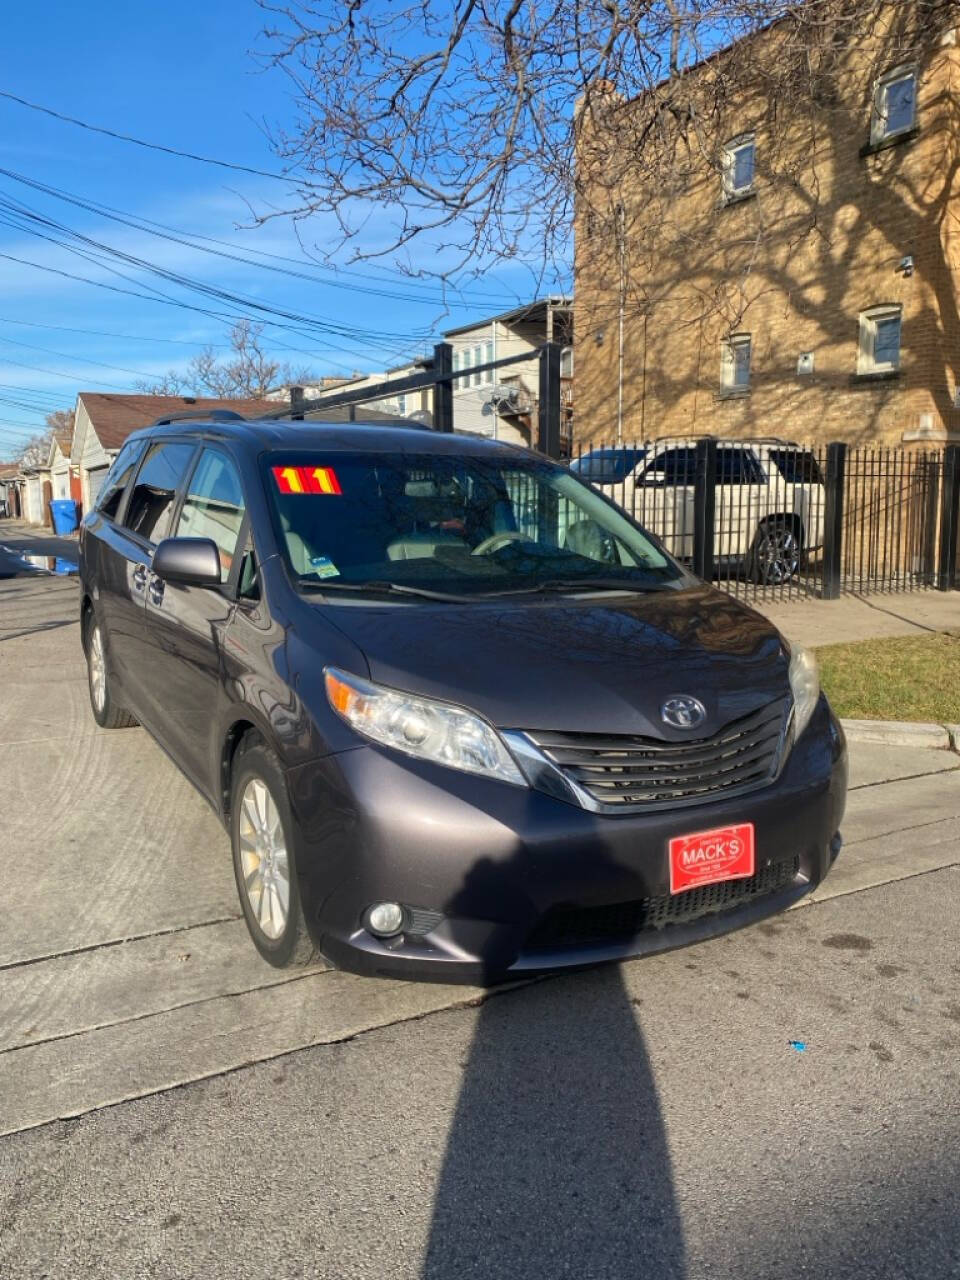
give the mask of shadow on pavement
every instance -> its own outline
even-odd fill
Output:
[[[617,968],[610,967],[536,986],[482,1005],[438,1183],[423,1273],[424,1280],[565,1275],[590,1278],[648,1276],[662,1280],[685,1275],[683,1233],[673,1191],[670,1159],[655,1085],[640,1030]]]

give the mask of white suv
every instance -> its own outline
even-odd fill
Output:
[[[718,440],[714,535],[714,555],[718,568],[745,569],[755,581],[771,584],[783,583],[797,574],[805,556],[822,544],[825,494],[822,472],[815,453],[795,442],[769,437],[754,440]],[[682,560],[692,560],[694,533],[694,493],[697,437],[660,438],[646,445],[642,458],[614,482],[597,485],[635,517],[640,524],[659,537],[669,551]]]

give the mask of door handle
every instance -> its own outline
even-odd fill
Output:
[[[164,582],[157,574],[151,574],[149,588],[150,601],[157,606],[161,605],[164,594]]]
[[[146,582],[147,574],[147,568],[145,564],[141,563],[135,567],[132,575],[133,585],[138,590],[143,590]]]

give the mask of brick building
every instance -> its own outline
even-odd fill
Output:
[[[960,439],[960,34],[956,7],[939,10],[935,31],[914,2],[875,7],[870,21],[827,36],[806,64],[822,67],[790,95],[782,68],[799,54],[780,23],[680,75],[686,112],[699,120],[693,146],[688,133],[657,168],[637,144],[638,161],[621,160],[643,129],[645,101],[615,98],[581,137],[578,170],[575,365],[578,441],[650,439],[662,434],[785,435],[802,440],[892,444]],[[716,90],[731,59],[738,59],[739,75],[727,75],[725,95]]]

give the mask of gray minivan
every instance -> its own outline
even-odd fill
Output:
[[[254,943],[271,965],[305,964],[321,953],[338,966],[368,974],[488,983],[676,947],[750,923],[788,907],[822,881],[839,849],[848,773],[843,733],[819,688],[815,660],[758,614],[695,578],[616,505],[564,467],[523,448],[426,429],[214,419],[160,423],[129,437],[80,533],[81,611],[93,713],[100,726],[143,725],[208,800],[229,830],[240,902]]]

